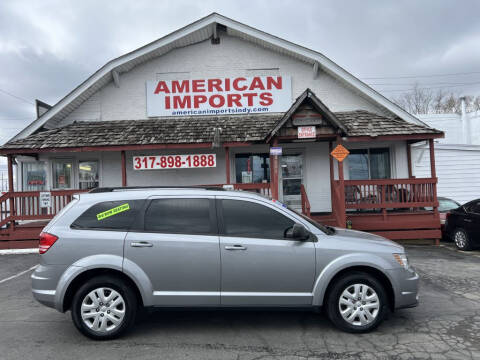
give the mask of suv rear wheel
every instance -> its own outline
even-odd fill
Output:
[[[386,291],[382,285],[376,278],[369,274],[360,272],[353,272],[338,278],[328,294],[326,306],[327,315],[334,325],[345,331],[355,333],[361,333],[370,331],[377,327],[383,320],[388,310],[388,304]]]
[[[78,330],[88,337],[98,340],[104,340],[116,338],[132,326],[135,320],[137,305],[137,300],[135,294],[129,286],[120,279],[112,276],[99,276],[89,280],[78,289],[74,296],[72,304],[72,319]]]

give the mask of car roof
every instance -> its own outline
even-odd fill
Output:
[[[256,193],[238,190],[233,190],[231,191],[220,188],[207,188],[185,187],[133,187],[131,188],[111,188],[114,190],[106,191],[95,191],[87,193],[81,193],[79,196],[81,200],[95,202],[104,201],[125,200],[146,199],[153,196],[223,196],[231,196],[238,197],[261,200],[270,200],[262,195]]]

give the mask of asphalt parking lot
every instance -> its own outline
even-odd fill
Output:
[[[30,293],[30,271],[26,271],[37,264],[37,255],[0,255],[0,359],[7,359],[251,359],[465,359],[480,358],[480,252],[465,253],[444,247],[407,247],[410,260],[421,276],[420,305],[416,308],[397,311],[373,333],[360,335],[345,334],[335,329],[323,315],[307,312],[253,311],[160,311],[144,314],[132,332],[121,339],[108,342],[97,342],[86,339],[77,332],[70,319],[70,313],[62,314],[36,303]]]

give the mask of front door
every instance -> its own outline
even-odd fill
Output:
[[[303,182],[303,154],[296,154],[294,155],[284,155],[280,157],[280,164],[281,170],[279,173],[281,177],[280,182],[282,188],[280,192],[282,195],[282,202],[291,207],[298,210],[301,209],[301,198],[300,187]]]
[[[269,305],[288,306],[311,305],[315,270],[315,248],[313,242],[298,241],[285,238],[284,233],[295,223],[295,219],[283,212],[272,204],[268,206],[263,202],[252,200],[248,201],[232,198],[217,200],[217,210],[219,215],[220,233],[221,268],[221,304],[227,306],[256,306]]]
[[[128,233],[125,240],[124,251],[125,261],[132,261],[146,273],[152,284],[155,305],[170,306],[220,306],[220,255],[215,212],[215,205],[213,197],[194,198],[190,197],[163,197],[151,199],[145,211],[142,228]]]

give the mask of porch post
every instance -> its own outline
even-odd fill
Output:
[[[122,185],[123,187],[127,186],[127,182],[126,165],[126,159],[125,152],[123,149],[121,152],[121,162],[122,180]]]
[[[339,214],[338,218],[340,221],[339,227],[346,227],[346,217],[345,194],[345,190],[344,175],[343,162],[337,161],[339,180],[339,187],[340,185],[339,194],[340,194],[339,203],[337,207]],[[337,144],[342,144],[341,136],[337,136]]]
[[[225,154],[226,178],[226,184],[230,184],[230,162],[229,147],[225,147]]]
[[[432,138],[433,139],[429,139],[430,161],[431,173],[431,178],[436,178],[435,160],[434,147],[434,139]]]
[[[432,137],[429,141],[430,158],[431,176],[432,179],[435,179],[435,182],[433,184],[433,195],[434,207],[433,205],[435,219],[437,219],[440,223],[439,211],[438,213],[437,194],[437,181],[435,165],[434,143],[434,139]],[[439,245],[439,240],[441,239],[435,239],[435,245]]]
[[[9,215],[14,217],[15,213],[15,200],[12,193],[14,192],[13,171],[13,155],[9,154],[8,156],[7,154],[8,177],[8,189],[10,194],[9,203],[10,211]],[[15,228],[15,220],[11,220],[11,229],[14,230]]]
[[[272,199],[277,200],[278,200],[278,192],[279,194],[278,187],[278,156],[276,155],[270,155],[270,179],[271,193]],[[274,137],[272,144],[273,147],[276,147],[278,144],[278,139]]]
[[[329,148],[328,152],[330,173],[330,181],[331,195],[331,199],[332,213],[334,210],[336,205],[335,203],[335,199],[336,201],[334,194],[335,194],[334,187],[335,186],[334,181],[334,168],[333,159],[332,155],[330,155],[333,150],[333,142],[329,140]]]
[[[408,177],[411,178],[413,177],[412,170],[411,150],[411,145],[408,141],[406,145],[407,147],[407,154],[408,172]]]

